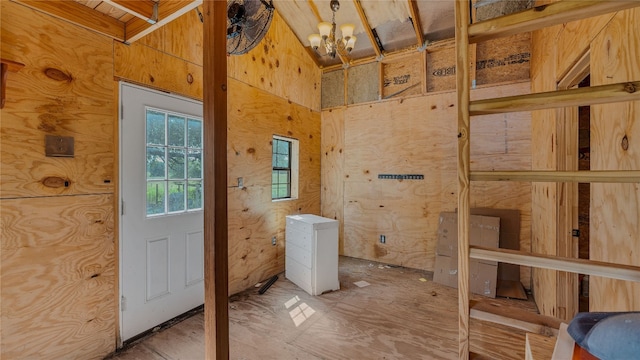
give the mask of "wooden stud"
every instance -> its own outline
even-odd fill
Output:
[[[379,77],[378,86],[378,100],[382,99],[384,91],[384,63],[382,62],[378,62],[378,67],[377,65],[378,71],[378,79]]]
[[[470,14],[467,0],[456,0],[455,4],[456,54],[456,66],[458,70],[456,74],[458,133],[457,169],[458,179],[458,307],[459,343],[458,351],[459,359],[469,359],[469,242],[470,208],[470,125],[469,102],[470,104],[469,53],[468,31]]]
[[[471,116],[501,113],[528,111],[575,106],[579,106],[640,100],[640,81],[620,83],[557,91],[546,92],[474,101],[469,105]]]
[[[205,268],[205,359],[229,359],[228,273],[228,231],[227,198],[227,64],[226,41],[226,1],[208,0],[204,3],[204,43],[209,45],[204,47],[203,72],[204,83],[210,84],[204,88],[204,158],[206,159],[204,167],[204,234]]]
[[[428,91],[428,87],[427,80],[428,76],[427,71],[428,52],[426,50],[422,52],[422,74],[421,72],[422,89],[421,87],[422,94],[426,94]]]
[[[640,282],[640,267],[636,266],[616,264],[584,259],[567,258],[557,256],[527,253],[515,250],[490,248],[471,246],[470,254],[471,258],[483,260],[503,262],[518,265],[577,273],[623,280]]]
[[[128,43],[132,43],[172,21],[177,18],[203,4],[203,0],[174,0],[170,1],[160,1],[158,5],[158,20],[154,25],[138,17],[132,19],[126,23],[126,38],[123,40]],[[226,24],[226,16],[224,21]]]
[[[417,42],[417,46],[420,47],[424,46],[425,42],[424,35],[417,5],[415,0],[408,0],[409,8],[410,10],[410,14],[416,35]]]
[[[474,43],[485,41],[524,32],[528,32],[555,25],[562,24],[573,21],[640,6],[640,1],[615,1],[605,0],[583,1],[574,1],[564,0],[546,5],[537,6],[527,10],[476,23],[469,26],[469,42]]]
[[[627,171],[609,171],[605,170],[601,171],[596,171],[592,170],[590,171],[483,171],[477,171],[471,172],[470,177],[472,181],[513,181],[536,182],[571,182],[594,183],[640,183],[640,171],[633,170]]]
[[[380,58],[382,55],[382,51],[374,37],[373,32],[369,24],[365,13],[359,0],[354,0],[354,5],[359,15],[360,19],[367,34],[371,42],[376,55],[376,58]]]
[[[77,2],[64,0],[50,0],[46,1],[26,0],[11,0],[50,15],[57,18],[65,20],[89,30],[94,31],[119,41],[124,41],[125,37],[125,28],[124,23],[107,15],[83,5]]]

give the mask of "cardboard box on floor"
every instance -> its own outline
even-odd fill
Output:
[[[505,249],[520,250],[520,211],[516,209],[470,208],[471,215],[478,215],[500,217],[500,233],[499,248]],[[521,299],[527,300],[527,295],[523,286],[520,280],[520,265],[498,262],[498,275],[496,296]]]
[[[458,270],[457,257],[457,213],[441,213],[438,230],[438,242],[436,250],[436,259],[434,275],[434,282],[457,288],[457,274]],[[470,259],[469,267],[470,279],[470,292],[494,298],[496,294],[498,263],[493,261]],[[480,215],[470,215],[470,244],[473,245],[494,248],[499,248],[500,232],[500,218]]]

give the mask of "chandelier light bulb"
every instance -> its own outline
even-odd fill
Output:
[[[330,34],[332,28],[332,24],[328,22],[322,22],[318,24],[318,27],[321,37],[324,39],[328,38]]]
[[[348,42],[353,35],[354,29],[355,29],[355,25],[350,23],[347,23],[340,26],[340,28],[343,39],[347,41]]]
[[[322,38],[320,35],[321,34],[312,34],[308,36],[308,39],[310,43],[310,46],[315,50],[317,50],[319,48]]]
[[[346,43],[345,47],[347,51],[347,52],[351,52],[355,45],[356,40],[357,40],[356,36],[351,36],[347,42]]]

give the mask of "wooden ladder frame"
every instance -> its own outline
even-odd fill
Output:
[[[456,46],[456,80],[458,127],[457,171],[458,175],[458,246],[459,359],[469,359],[469,320],[470,316],[469,289],[469,258],[488,260],[633,281],[640,281],[640,267],[499,249],[493,249],[470,246],[470,181],[586,182],[590,183],[601,182],[640,183],[640,171],[503,171],[499,172],[479,171],[470,172],[470,117],[477,115],[525,111],[640,100],[640,82],[627,82],[615,84],[475,101],[470,101],[470,61],[469,48],[471,44],[534,30],[640,6],[639,1],[563,1],[539,6],[520,12],[477,23],[471,25],[469,0],[456,0],[455,6]]]

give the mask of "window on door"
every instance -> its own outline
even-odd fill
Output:
[[[202,119],[182,114],[165,111],[161,109],[146,107],[146,213],[147,217],[201,210],[203,205],[202,199],[203,171],[202,167],[203,145],[203,126]]]
[[[272,143],[272,200],[296,199],[298,195],[298,159],[299,145],[298,140],[274,135]]]

